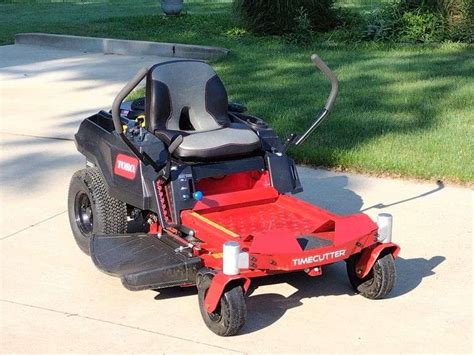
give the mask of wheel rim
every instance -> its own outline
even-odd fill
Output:
[[[76,195],[75,202],[75,217],[76,223],[82,233],[88,236],[92,233],[93,227],[93,218],[92,207],[91,202],[88,195],[84,192],[80,192]]]
[[[222,309],[221,304],[222,300],[220,300],[217,305],[216,309],[212,312],[207,312],[206,310],[207,315],[211,321],[217,323],[221,321],[222,317]],[[203,308],[205,308],[204,303],[205,298],[209,289],[211,279],[206,280],[202,279],[200,279],[197,284],[206,283],[205,289],[202,289],[198,291],[202,294],[202,304]],[[203,278],[208,278],[207,276],[203,276]]]
[[[368,287],[372,285],[375,281],[374,271],[373,268],[372,268],[369,273],[363,280],[364,286]]]
[[[214,322],[220,322],[222,318],[222,315],[220,301],[217,307],[214,311],[215,312],[208,313],[210,319]]]

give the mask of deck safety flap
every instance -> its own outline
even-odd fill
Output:
[[[266,254],[289,253],[297,253],[302,251],[302,249],[296,238],[296,237],[292,231],[288,229],[276,229],[274,230],[269,230],[261,233],[257,233],[253,234],[253,240],[249,252],[252,254]]]

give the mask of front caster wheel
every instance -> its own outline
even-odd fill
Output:
[[[244,324],[246,320],[246,306],[242,287],[239,285],[234,286],[226,290],[222,296],[218,305],[215,311],[211,313],[207,312],[204,302],[205,297],[211,283],[211,275],[201,275],[197,281],[199,305],[201,314],[207,327],[216,334],[222,336],[231,336],[237,334]]]
[[[395,264],[392,255],[389,253],[378,258],[368,275],[362,279],[357,276],[356,271],[356,265],[360,257],[360,254],[352,255],[347,261],[347,271],[350,282],[354,290],[363,296],[370,299],[380,299],[385,297],[392,289],[394,285],[396,277]]]

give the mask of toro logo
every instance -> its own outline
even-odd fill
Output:
[[[125,178],[131,180],[135,179],[138,164],[138,160],[136,158],[126,155],[122,154],[118,154],[115,161],[114,174]]]

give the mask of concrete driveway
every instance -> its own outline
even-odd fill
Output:
[[[363,211],[374,217],[382,211],[394,214],[394,240],[401,245],[402,251],[397,261],[398,281],[389,299],[370,301],[352,293],[347,280],[343,262],[324,268],[322,277],[310,278],[300,274],[280,276],[258,281],[258,288],[248,299],[248,320],[240,335],[230,338],[221,338],[208,331],[201,319],[194,289],[130,292],[122,287],[119,280],[101,273],[73,242],[66,214],[66,195],[70,176],[84,165],[84,159],[76,151],[71,138],[81,120],[90,113],[109,106],[119,88],[141,65],[154,63],[158,58],[116,56],[44,49],[17,45],[0,47],[0,126],[1,150],[0,162],[1,212],[0,248],[1,268],[0,311],[0,352],[229,352],[380,353],[385,352],[472,353],[472,191],[466,188],[430,183],[375,178],[302,168],[300,172],[306,190],[300,197],[341,214]]]

